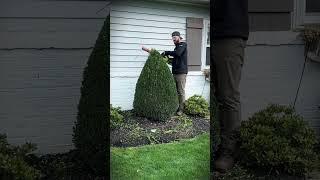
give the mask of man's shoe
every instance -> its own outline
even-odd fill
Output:
[[[232,156],[226,155],[224,156],[222,156],[218,158],[218,159],[214,161],[214,165],[215,171],[222,172],[220,173],[225,173],[229,170],[233,168],[234,164],[234,158]]]

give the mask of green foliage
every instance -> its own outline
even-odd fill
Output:
[[[302,31],[302,35],[305,42],[305,53],[307,53],[309,51],[316,51],[318,44],[320,40],[320,25],[318,24],[306,24],[304,30]]]
[[[175,82],[173,77],[167,65],[163,60],[163,58],[158,51],[152,50],[146,62],[139,78],[136,85],[134,101],[133,106],[136,113],[141,116],[160,121],[164,121],[171,117],[176,111],[178,107],[178,99]]]
[[[309,127],[307,125],[302,118],[295,113],[293,108],[279,105],[269,105],[267,108],[254,114],[249,120],[242,123],[240,131],[242,144],[241,147],[241,151],[242,162],[249,167],[262,169],[263,171],[273,173],[273,174],[284,173],[292,175],[302,175],[312,170],[316,154],[314,151],[314,146],[316,143],[316,139],[315,132]]]
[[[36,146],[33,144],[27,143],[21,146],[13,146],[8,143],[6,137],[6,135],[1,135],[0,133],[0,179],[9,179],[26,180],[30,180],[39,179],[40,177],[40,172],[28,164],[25,159],[27,158],[28,154],[36,150]]]
[[[164,62],[168,64],[172,65],[172,58],[169,58],[168,56],[164,56],[166,57],[163,57]]]
[[[185,108],[184,110],[186,114],[197,116],[204,117],[208,115],[209,115],[209,106],[208,102],[201,96],[199,95],[195,95],[191,97],[185,102]]]
[[[121,108],[119,107],[112,107],[112,105],[110,105],[110,123],[111,129],[113,129],[117,127],[122,124],[124,119],[123,115],[120,114]]]
[[[109,76],[108,78],[110,56],[109,47],[110,31],[109,33],[110,25],[110,16],[108,16],[104,23],[101,31],[89,58],[87,65],[84,70],[81,91],[81,95],[78,107],[78,111],[77,120],[75,124],[73,136],[73,141],[81,156],[84,160],[92,169],[96,173],[100,175],[105,175],[107,172],[106,156],[109,155],[108,150],[108,137],[109,121],[106,120],[109,114],[109,106],[108,97],[109,91],[108,82]]]
[[[178,129],[184,129],[184,128],[192,126],[193,122],[192,124],[192,119],[191,119],[187,116],[183,114],[184,115],[179,116],[178,119],[181,123],[182,124],[178,126]]]
[[[309,24],[307,25],[306,25],[304,30],[303,31],[303,36],[305,41],[308,42],[312,42],[320,40],[320,25],[318,24]]]
[[[238,164],[236,164],[231,170],[227,172],[221,177],[218,177],[214,179],[221,180],[254,180],[256,179],[253,174],[250,173],[245,169]]]
[[[159,130],[155,129],[154,129],[153,133],[152,131],[149,131],[145,132],[146,136],[148,140],[151,145],[156,144],[160,144],[159,137],[160,139],[161,133]]]

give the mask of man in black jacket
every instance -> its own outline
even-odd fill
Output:
[[[172,56],[173,58],[172,63],[171,61],[172,68],[172,72],[176,83],[177,91],[179,99],[179,107],[177,111],[177,115],[181,115],[183,111],[185,98],[185,91],[186,77],[188,72],[187,53],[187,44],[184,42],[182,42],[182,37],[181,37],[179,32],[176,31],[172,33],[172,39],[175,45],[175,47],[174,51],[164,51],[161,56]]]
[[[241,71],[244,61],[244,52],[249,33],[248,2],[248,0],[213,0],[211,3],[211,7],[210,11],[211,15],[211,31],[212,42],[211,55],[212,61],[212,73],[213,81],[211,86],[218,103],[218,118],[220,126],[221,143],[218,149],[218,151],[214,160],[214,167],[216,171],[225,172],[233,167],[238,147],[238,135],[241,119],[240,93],[239,88],[241,76]]]

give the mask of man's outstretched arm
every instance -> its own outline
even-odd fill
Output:
[[[181,44],[177,46],[175,51],[166,51],[165,50],[164,55],[168,55],[176,57],[177,56],[181,56],[186,49],[187,47],[185,43]]]

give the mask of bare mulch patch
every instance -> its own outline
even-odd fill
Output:
[[[111,146],[116,147],[132,147],[153,144],[167,143],[182,139],[192,138],[203,133],[210,132],[209,117],[204,118],[200,117],[196,117],[184,115],[180,116],[175,116],[170,119],[166,121],[160,121],[156,122],[143,117],[136,116],[132,111],[123,111],[122,113],[124,116],[124,123],[120,125],[116,128],[111,130],[110,138]]]

